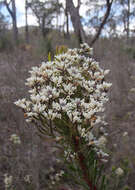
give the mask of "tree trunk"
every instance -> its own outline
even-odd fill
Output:
[[[26,43],[29,43],[29,34],[28,21],[28,2],[29,1],[25,0],[25,23],[26,21],[25,26],[25,37]]]
[[[69,32],[69,17],[67,9],[67,6],[65,10],[66,22],[66,37],[69,38],[70,37]]]
[[[13,32],[15,43],[17,43],[18,39],[18,31],[17,24],[16,13],[16,9],[15,0],[12,0],[12,11],[13,15],[12,13],[13,28]]]
[[[46,34],[45,29],[45,13],[42,18],[41,25],[41,29],[43,38],[45,38]]]
[[[128,0],[128,4],[127,17],[127,41],[129,39],[130,31],[130,0]]]
[[[59,19],[59,12],[58,14],[59,7],[58,9],[59,4],[59,0],[57,0],[57,6],[56,19],[56,28],[58,31]]]
[[[77,36],[79,44],[85,42],[85,33],[83,29],[83,27],[81,23],[81,19],[79,13],[79,7],[75,7],[73,1],[74,0],[66,0],[66,3],[67,11],[70,13],[71,19],[75,33]]]

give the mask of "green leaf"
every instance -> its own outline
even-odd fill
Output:
[[[51,61],[51,53],[49,51],[48,56],[48,61]]]
[[[100,190],[104,190],[105,188],[105,182],[106,178],[105,174],[102,178],[101,183]]]

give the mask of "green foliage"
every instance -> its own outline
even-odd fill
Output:
[[[130,171],[129,162],[128,158],[126,158],[122,160],[121,163],[121,167],[124,171],[125,176],[127,176],[128,175]]]
[[[112,169],[111,174],[108,178],[110,182],[108,187],[109,189],[110,190],[123,190],[127,189],[127,190],[129,189],[130,190],[130,187],[126,186],[126,180],[129,174],[130,169],[129,166],[129,161],[126,157],[126,159],[122,159],[122,161],[120,163],[120,169],[122,169],[123,173],[124,174],[119,174],[119,176],[117,172],[118,168],[117,166],[112,166]]]
[[[38,50],[39,51],[39,55],[40,54],[46,55],[50,53],[53,54],[52,42],[51,41],[49,37],[45,37],[47,38],[41,38],[39,46],[40,46]]]
[[[130,190],[132,189],[128,186],[124,186],[123,190]]]
[[[98,190],[106,190],[107,188],[107,180],[105,176],[104,174],[103,176],[104,168],[103,164],[99,164],[99,163],[96,158],[96,153],[94,151],[90,151],[86,154],[86,158],[85,163],[88,169],[88,175],[90,180],[91,178],[92,184],[94,187],[95,185]],[[84,189],[88,189],[89,190],[90,187],[88,185],[85,181],[84,178],[82,171],[82,168],[80,168],[80,164],[79,161],[66,162],[68,161],[65,158],[65,165],[67,166],[68,170],[68,172],[66,172],[65,177],[68,179],[74,184],[74,183],[79,185],[83,187]]]
[[[13,44],[13,43],[10,33],[9,33],[5,32],[7,33],[1,34],[0,39],[0,52],[7,51],[12,51],[14,49]]]
[[[130,54],[131,58],[135,59],[135,47],[128,47],[124,49],[124,53],[125,51],[129,56]]]

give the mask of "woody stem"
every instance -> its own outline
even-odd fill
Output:
[[[85,163],[85,157],[81,151],[80,152],[79,142],[79,138],[76,138],[74,135],[72,138],[74,146],[74,150],[76,154],[77,152],[78,157],[78,161],[83,174],[83,178],[85,182],[86,182],[89,187],[89,190],[97,190],[96,186],[94,185],[93,184],[91,180],[89,178],[87,170],[88,169]]]

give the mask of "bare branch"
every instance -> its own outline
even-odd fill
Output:
[[[8,11],[12,18],[14,18],[14,16],[13,12],[10,8],[9,6],[11,2],[11,0],[10,0],[8,4],[7,0],[3,0],[5,1],[3,2],[5,5]]]
[[[104,24],[105,25],[110,14],[111,8],[113,1],[114,0],[109,1],[111,0],[106,0],[106,3],[107,7],[106,12],[104,16],[103,20],[100,25],[98,30],[95,36],[91,42],[90,45],[92,46],[96,41],[99,37],[103,28],[104,28]]]
[[[81,4],[81,0],[78,0],[77,10],[78,9],[79,11]]]

